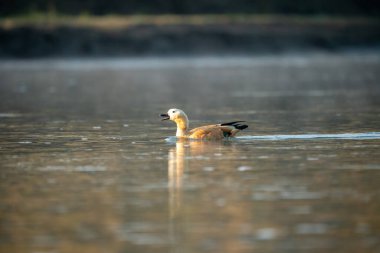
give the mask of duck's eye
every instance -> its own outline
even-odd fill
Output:
[[[173,110],[172,113],[175,113],[175,110]]]

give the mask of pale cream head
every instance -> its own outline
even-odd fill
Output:
[[[187,121],[187,117],[186,115],[182,110],[174,108],[170,109],[169,109],[167,113],[170,118],[169,119],[173,121],[175,121],[179,119],[186,119]]]

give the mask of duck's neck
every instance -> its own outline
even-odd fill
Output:
[[[176,134],[177,137],[182,137],[186,136],[187,132],[187,131],[189,127],[188,119],[186,118],[180,118],[175,121],[177,125],[177,129]]]

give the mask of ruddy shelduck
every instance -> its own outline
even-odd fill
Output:
[[[175,109],[169,109],[167,113],[161,114],[162,120],[170,120],[175,122],[177,126],[176,137],[179,137],[192,139],[215,140],[220,140],[225,138],[234,137],[239,131],[244,129],[248,127],[247,125],[241,123],[245,121],[237,121],[219,124],[202,126],[189,130],[189,121],[187,116],[183,110],[173,108]]]

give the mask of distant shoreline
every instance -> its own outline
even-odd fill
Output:
[[[123,17],[119,16],[93,17],[45,17],[4,19],[0,19],[0,58],[80,57],[151,56],[202,55],[260,54],[304,51],[337,51],[349,48],[380,48],[380,20],[371,18],[302,17],[298,16],[208,15],[183,16],[163,15],[161,16],[143,16]]]

